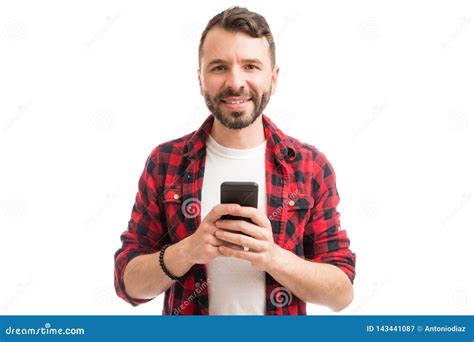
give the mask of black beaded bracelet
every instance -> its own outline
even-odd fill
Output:
[[[159,261],[161,268],[166,275],[173,280],[179,281],[183,280],[184,276],[180,277],[173,275],[166,267],[164,263],[164,253],[166,249],[170,246],[170,244],[166,244],[161,248],[159,256]]]

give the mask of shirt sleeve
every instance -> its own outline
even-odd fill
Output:
[[[345,230],[341,229],[337,207],[339,201],[339,197],[336,186],[336,179],[334,171],[331,165],[322,153],[318,152],[316,159],[315,172],[312,182],[312,186],[315,199],[315,204],[311,211],[310,218],[305,228],[304,241],[304,250],[305,258],[312,261],[331,264],[340,268],[349,278],[352,284],[354,282],[356,255],[349,249],[350,241]]]
[[[124,271],[129,262],[136,256],[157,252],[164,244],[168,242],[168,236],[158,203],[158,186],[157,182],[158,166],[157,150],[155,149],[147,159],[145,167],[139,179],[138,190],[130,219],[128,224],[128,228],[121,236],[122,247],[118,249],[115,255],[114,282],[116,292],[118,296],[134,306],[150,301],[152,299],[135,299],[129,296],[125,291],[124,278]]]

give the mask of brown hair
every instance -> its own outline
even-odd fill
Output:
[[[275,43],[269,26],[264,17],[257,13],[250,11],[246,8],[236,6],[223,11],[212,18],[204,30],[201,36],[199,48],[199,64],[200,64],[202,53],[202,47],[208,32],[215,26],[217,26],[232,32],[243,32],[255,38],[265,37],[269,44],[270,56],[272,68],[275,66]]]

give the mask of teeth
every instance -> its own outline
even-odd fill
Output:
[[[236,101],[226,101],[226,103],[233,104],[241,104],[245,102],[244,100],[238,100]]]

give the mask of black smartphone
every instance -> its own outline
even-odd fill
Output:
[[[233,181],[231,182],[223,182],[221,185],[221,204],[228,203],[236,203],[242,206],[247,206],[257,208],[258,204],[258,184],[254,182],[243,182]],[[230,215],[223,215],[220,219],[242,220],[253,223],[250,218]]]

